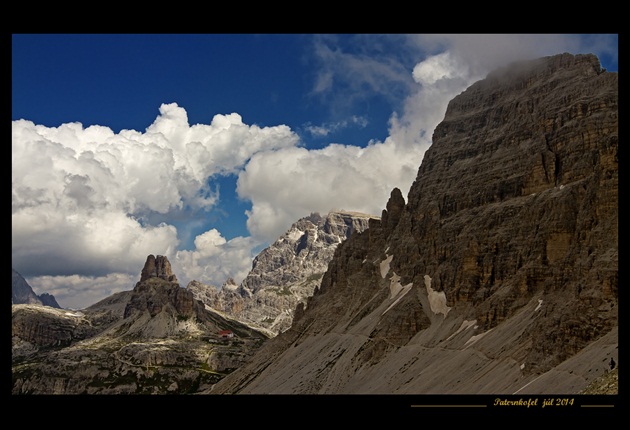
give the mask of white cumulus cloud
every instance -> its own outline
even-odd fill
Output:
[[[256,239],[272,242],[298,219],[314,211],[325,213],[332,209],[344,209],[379,215],[384,208],[392,188],[398,186],[408,188],[416,174],[424,147],[420,146],[402,149],[392,142],[371,144],[364,148],[354,146],[333,144],[318,150],[308,150],[304,148],[291,148],[257,153],[239,176],[237,190],[240,196],[252,201],[252,209],[248,213],[248,229]]]
[[[431,135],[435,127],[443,118],[448,102],[475,79],[454,55],[447,53],[429,57],[414,68],[413,75],[417,82],[402,104],[402,114],[394,113],[390,119],[389,136],[384,142],[372,141],[364,147],[335,144],[316,150],[293,147],[260,152],[254,156],[239,175],[237,191],[241,197],[252,201],[252,208],[248,213],[248,229],[253,236],[262,241],[273,241],[296,220],[314,211],[325,213],[332,209],[344,209],[380,215],[393,188],[398,186],[405,196],[415,178],[425,151],[431,144]],[[382,67],[377,69],[381,77],[387,75]],[[351,62],[354,71],[358,66],[355,62]],[[391,76],[399,76],[392,71]]]
[[[214,176],[234,173],[242,169],[251,156],[260,151],[276,150],[297,145],[298,138],[287,126],[263,127],[245,125],[239,114],[215,115],[210,124],[189,125],[186,111],[176,104],[162,104],[158,118],[145,131],[123,130],[117,134],[107,127],[97,126],[84,127],[79,123],[69,123],[54,127],[37,125],[27,120],[15,120],[12,124],[12,262],[15,269],[33,278],[40,275],[59,276],[81,275],[104,276],[110,272],[134,273],[140,271],[148,254],[153,254],[174,258],[180,241],[171,219],[184,210],[202,212],[216,205],[218,194],[211,186]]]
[[[250,237],[236,237],[228,241],[215,229],[211,229],[196,237],[194,242],[195,250],[182,250],[177,252],[175,259],[172,263],[173,270],[177,274],[180,284],[186,285],[193,279],[209,285],[220,286],[230,277],[239,284],[251,269],[254,256],[254,248],[261,244]]]
[[[140,278],[140,270],[137,275],[124,273],[113,272],[101,277],[75,275],[63,276],[51,276],[47,275],[32,277],[26,279],[33,289],[36,294],[48,293],[54,296],[58,304],[63,308],[78,309],[82,309],[116,293],[131,290]]]
[[[429,57],[415,66],[412,73],[414,80],[418,83],[424,85],[433,85],[438,81],[444,79],[451,79],[457,76],[466,77],[468,73],[466,64],[461,63],[449,52],[445,52],[440,54]]]

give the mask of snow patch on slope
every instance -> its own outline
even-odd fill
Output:
[[[319,232],[320,231],[316,228],[315,228],[311,231],[313,231],[313,242],[316,242],[318,238]],[[344,240],[340,237],[338,237],[338,242],[340,243]]]
[[[390,279],[390,299],[394,298],[402,289],[403,288],[399,281],[400,280],[400,276],[399,276],[395,273],[393,273]]]
[[[289,240],[294,242],[301,238],[304,234],[304,232],[298,229],[293,229],[295,230],[291,230],[288,234],[287,237]]]
[[[410,283],[404,286],[399,282],[401,277],[394,273],[393,273],[390,279],[390,299],[396,297],[396,300],[380,315],[383,315],[396,305],[410,290],[413,285],[414,284]]]
[[[382,279],[383,277],[384,280],[388,273],[390,268],[390,264],[393,258],[393,254],[392,256],[389,256],[384,260],[380,263],[380,268]]]
[[[464,320],[461,325],[459,329],[445,340],[449,340],[461,332],[469,328],[475,324],[476,322],[476,320],[468,321],[469,320]]]
[[[424,278],[425,286],[427,291],[429,302],[431,309],[435,314],[442,313],[446,317],[451,308],[446,305],[446,297],[444,292],[437,292],[431,288],[431,278],[429,275],[425,275]]]
[[[473,336],[470,338],[468,340],[464,345],[464,349],[468,348],[470,346],[475,343],[480,339],[494,329],[491,329],[486,332],[482,333],[478,335]]]

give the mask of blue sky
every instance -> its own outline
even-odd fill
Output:
[[[63,307],[83,308],[114,293],[133,288],[148,254],[167,255],[183,287],[192,279],[219,286],[230,276],[240,283],[257,252],[287,230],[294,221],[313,212],[344,209],[380,214],[393,187],[400,187],[405,197],[449,100],[489,72],[509,62],[565,52],[597,54],[606,70],[617,71],[618,40],[616,35],[542,35],[382,34],[13,34],[12,39],[12,184],[12,266],[26,278],[37,293],[50,292]]]

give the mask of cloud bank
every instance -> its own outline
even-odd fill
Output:
[[[190,126],[184,109],[175,103],[161,105],[160,114],[144,133],[128,129],[116,134],[106,127],[92,126],[85,128],[79,123],[68,123],[55,128],[45,127],[26,120],[12,121],[12,266],[32,277],[77,275],[104,281],[110,273],[138,274],[148,254],[160,254],[176,260],[179,242],[177,230],[170,220],[186,210],[192,216],[202,214],[216,204],[218,196],[211,188],[212,178],[238,172],[255,152],[295,146],[299,138],[286,126],[260,128],[243,124],[239,114],[216,115],[209,125],[198,124]],[[30,282],[44,285],[44,278]],[[151,224],[148,219],[164,220]]]

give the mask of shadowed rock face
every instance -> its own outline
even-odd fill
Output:
[[[520,64],[493,73],[464,92],[450,103],[444,120],[434,131],[434,144],[427,152],[408,197],[409,203],[393,236],[403,246],[393,250],[392,266],[414,285],[427,273],[432,279],[432,288],[445,293],[448,306],[470,306],[467,315],[487,331],[512,316],[536,295],[543,299],[544,317],[537,320],[528,331],[533,343],[524,359],[529,368],[547,369],[572,355],[616,325],[617,280],[618,218],[618,98],[617,73],[603,73],[595,56],[565,54]]]
[[[12,304],[37,304],[57,308],[61,308],[54,296],[48,293],[44,293],[40,295],[36,295],[32,288],[22,276],[14,269],[12,269]]]
[[[596,56],[565,54],[517,64],[490,74],[451,101],[442,122],[435,128],[432,145],[427,151],[405,202],[399,190],[393,190],[380,221],[371,221],[369,228],[338,246],[320,285],[305,307],[299,307],[291,328],[268,342],[249,364],[218,383],[212,393],[560,393],[577,393],[606,368],[596,363],[616,352],[618,312],[618,74],[603,71]],[[594,361],[593,350],[603,354]]]
[[[61,308],[61,307],[57,302],[54,296],[48,293],[42,293],[42,294],[38,296],[44,306],[47,306],[55,308]]]
[[[15,304],[41,304],[41,301],[34,292],[31,287],[26,281],[19,273],[12,269],[12,302]]]

